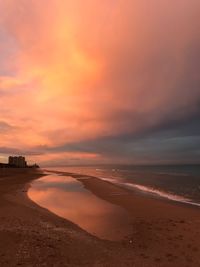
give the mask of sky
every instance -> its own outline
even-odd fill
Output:
[[[91,164],[171,164],[200,163],[200,19],[199,14],[200,0],[100,0],[44,0],[40,1],[30,0],[0,0],[0,162],[6,162],[8,155],[25,155],[30,163],[36,162],[44,166]]]

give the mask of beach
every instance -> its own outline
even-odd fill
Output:
[[[200,208],[160,199],[151,198],[141,194],[136,194],[109,182],[101,180],[95,177],[88,177],[84,180],[84,175],[62,173],[65,175],[69,175],[82,183],[84,187],[96,196],[125,210],[129,213],[132,219],[132,233],[126,240],[114,241],[103,240],[92,235],[82,229],[77,225],[65,219],[60,217],[41,207],[29,199],[27,195],[27,191],[32,181],[45,175],[42,170],[26,169],[0,169],[0,266],[107,266],[161,266],[165,267],[170,266],[182,267],[200,266]]]

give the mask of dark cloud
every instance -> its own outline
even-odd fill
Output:
[[[200,151],[200,133],[199,114],[197,113],[194,117],[190,117],[179,121],[175,120],[167,121],[150,129],[146,129],[142,132],[112,136],[108,136],[96,139],[79,142],[65,144],[65,145],[54,147],[42,147],[47,152],[55,153],[62,152],[78,152],[97,153],[107,158],[111,158],[118,162],[123,158],[130,163],[138,162],[147,163],[153,163],[157,162],[164,163],[172,162],[183,163],[200,163],[199,159]]]
[[[43,155],[44,153],[45,152],[31,151],[25,150],[21,150],[16,148],[10,147],[0,147],[0,152],[1,154],[12,155],[18,155],[33,156]]]

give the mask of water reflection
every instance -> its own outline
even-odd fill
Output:
[[[46,208],[58,215],[72,221],[90,233],[104,239],[115,240],[119,240],[130,234],[131,231],[130,218],[126,211],[97,197],[84,188],[80,182],[71,177],[61,176],[55,174],[49,175],[33,182],[28,194],[30,198],[41,206]]]

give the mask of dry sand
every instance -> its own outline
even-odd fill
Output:
[[[200,209],[198,208],[180,205],[170,202],[153,199],[140,195],[135,194],[110,183],[92,177],[89,179],[80,179],[86,188],[101,198],[124,208],[129,211],[133,219],[132,225],[133,231],[130,237],[126,240],[118,242],[113,242],[99,239],[89,234],[73,223],[59,217],[33,203],[26,195],[28,184],[33,180],[43,175],[41,170],[0,169],[0,266],[103,266],[107,267],[112,266],[161,266],[166,267],[170,266],[185,267],[200,266]],[[75,179],[84,178],[79,175],[72,175]]]

